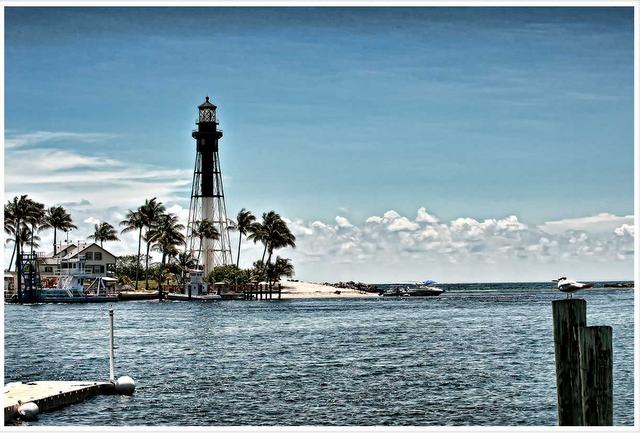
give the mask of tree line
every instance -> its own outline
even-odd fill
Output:
[[[154,197],[147,200],[135,210],[128,210],[124,220],[119,222],[121,233],[136,232],[138,237],[137,254],[117,258],[116,274],[121,283],[134,280],[136,290],[141,277],[145,279],[145,289],[149,288],[149,277],[157,279],[160,288],[167,274],[172,274],[184,284],[186,271],[196,267],[200,260],[200,250],[195,258],[186,248],[185,226],[180,223],[177,215],[167,212],[165,206]],[[236,265],[218,266],[206,277],[209,282],[220,281],[242,283],[250,281],[267,281],[271,284],[284,276],[293,276],[294,269],[290,260],[277,256],[273,260],[273,255],[276,250],[287,247],[295,248],[295,237],[279,214],[274,211],[264,212],[260,223],[251,212],[243,208],[237,215],[236,220],[229,220],[229,230],[239,232]],[[53,206],[48,208],[22,194],[10,200],[4,206],[5,231],[9,236],[6,242],[13,242],[14,246],[9,267],[10,271],[15,256],[19,257],[29,245],[32,252],[40,246],[38,233],[47,229],[54,229],[53,252],[57,253],[57,232],[67,233],[77,228],[68,212],[61,206]],[[243,238],[264,245],[262,257],[253,263],[253,268],[239,269],[240,253]],[[94,233],[88,237],[103,246],[103,242],[119,240],[117,228],[106,222],[94,224]],[[210,220],[196,221],[192,234],[199,239],[201,246],[204,239],[219,240],[220,233]],[[160,252],[161,261],[150,268],[149,260],[151,251]],[[143,241],[145,246],[145,255],[141,255]],[[19,265],[16,258],[16,270]],[[141,265],[144,258],[144,269]]]

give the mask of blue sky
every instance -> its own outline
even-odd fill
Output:
[[[222,130],[221,156],[229,211],[233,215],[243,206],[258,213],[275,208],[311,238],[305,251],[293,251],[300,277],[332,279],[331,272],[304,255],[322,236],[311,228],[314,220],[340,229],[339,216],[364,235],[368,219],[391,210],[421,227],[382,231],[417,235],[433,224],[447,225],[450,233],[457,219],[506,221],[512,214],[531,231],[553,221],[582,221],[601,214],[618,224],[607,233],[617,241],[613,230],[633,221],[633,10],[629,8],[182,8],[79,8],[5,8],[5,193],[28,193],[50,205],[68,202],[80,219],[110,220],[154,194],[177,211],[187,208],[194,151],[191,135],[197,107],[207,93],[217,105]],[[531,278],[546,278],[550,265],[528,256],[513,264],[491,256],[495,250],[486,246],[474,253],[466,279],[487,279],[505,269],[531,269]],[[403,239],[393,238],[375,248],[387,253],[355,265],[348,261],[359,254],[346,251],[340,277],[388,278],[373,271],[393,254]],[[352,242],[360,249],[369,240],[335,232],[317,247],[319,254]],[[627,253],[619,260],[616,246],[606,269],[629,278],[634,270]],[[428,239],[413,239],[422,249],[412,265],[402,271],[415,276],[424,272]],[[428,268],[446,268],[452,254],[440,250]],[[416,221],[421,206],[439,222]],[[451,248],[473,250],[470,239],[450,241],[467,243]],[[487,262],[496,259],[499,270],[486,271]],[[25,179],[31,163],[40,175]],[[569,269],[583,270],[578,255]],[[565,230],[580,231],[569,223]]]

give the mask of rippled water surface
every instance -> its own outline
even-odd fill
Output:
[[[522,285],[495,287],[450,286],[441,297],[418,299],[341,299],[199,303],[146,301],[114,303],[116,330],[116,376],[128,374],[138,382],[134,396],[98,396],[77,405],[41,415],[35,425],[393,425],[556,425],[556,404],[551,301],[565,296],[555,291]],[[108,375],[108,305],[5,305],[5,381],[106,379]],[[633,426],[633,290],[593,290],[577,295],[587,300],[588,325],[612,325],[614,330],[614,424]]]

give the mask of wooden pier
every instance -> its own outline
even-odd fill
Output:
[[[99,394],[115,394],[115,384],[111,382],[65,381],[39,381],[35,382],[13,382],[4,386],[4,420],[5,426],[17,417],[20,405],[30,402],[36,403],[41,412],[51,411],[58,408],[79,402]]]

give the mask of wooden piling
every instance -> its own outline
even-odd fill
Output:
[[[281,300],[281,285],[279,282],[278,287],[278,300]]]
[[[586,301],[582,299],[565,299],[552,301],[554,342],[556,370],[557,398],[558,426],[583,426],[582,399],[582,389],[580,371],[579,328],[586,326]]]
[[[613,426],[613,369],[612,328],[608,326],[590,326],[579,329],[580,366],[582,398],[582,412],[584,426]]]

